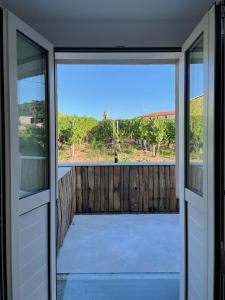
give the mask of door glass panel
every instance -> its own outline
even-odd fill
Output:
[[[47,69],[47,52],[20,33],[18,31],[17,36],[17,85],[18,117],[19,146],[20,176],[20,199],[48,188],[48,136],[47,113]]]
[[[203,36],[201,36],[191,48],[187,52],[187,99],[186,103],[187,115],[187,144],[186,142],[187,150],[187,157],[186,180],[186,184],[187,188],[200,195],[204,194],[203,193],[203,163],[204,125],[203,107],[204,105],[204,82],[203,49]]]

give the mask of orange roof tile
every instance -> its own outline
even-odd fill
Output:
[[[169,112],[156,112],[142,115],[144,116],[142,117],[151,117],[164,116],[175,115],[175,111],[171,111]]]

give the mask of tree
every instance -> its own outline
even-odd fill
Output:
[[[43,122],[43,121],[45,118],[46,104],[44,100],[33,100],[30,102],[26,102],[18,105],[19,115],[22,116],[29,116],[33,117],[39,122]]]
[[[175,120],[167,119],[150,119],[142,117],[141,118],[125,119],[119,119],[115,120],[109,119],[99,121],[93,118],[88,117],[70,116],[59,113],[58,120],[58,140],[60,146],[67,145],[71,146],[72,155],[74,156],[76,145],[84,143],[90,143],[95,147],[106,147],[112,150],[112,146],[119,151],[121,150],[121,145],[126,148],[126,144],[133,147],[141,147],[147,150],[150,147],[156,149],[155,154],[156,156],[160,151],[161,147],[163,146],[168,148],[175,143]]]
[[[161,119],[155,119],[153,125],[153,140],[157,145],[156,152],[155,150],[155,155],[158,155],[160,151],[162,144],[165,143],[167,135],[166,136],[167,120]]]
[[[63,145],[65,144],[71,146],[71,150],[73,157],[75,154],[75,146],[84,142],[88,139],[88,135],[92,128],[96,126],[99,122],[95,119],[90,117],[80,117],[75,115],[71,116],[59,113],[58,116],[58,140],[62,146]]]
[[[113,139],[113,121],[108,119],[108,120],[99,121],[97,125],[98,126],[93,127],[91,131],[89,132],[89,136],[90,140],[95,141],[101,143],[107,144],[112,143]]]
[[[70,120],[69,116],[65,115],[66,114],[59,113],[58,116],[58,142],[60,147],[65,144],[69,145],[70,144],[71,128]]]
[[[196,158],[201,160],[202,159],[203,151],[203,117],[199,115],[195,115],[197,116],[191,116],[190,119],[190,129],[189,138],[190,150],[190,154],[192,159]]]
[[[39,127],[35,125],[28,125],[30,126],[20,128],[19,131],[20,151],[22,155],[27,156],[25,155],[40,156],[45,156],[46,154],[47,146],[46,148],[47,135],[46,130],[43,126]]]
[[[170,147],[171,144],[175,144],[175,120],[167,120],[166,125],[165,133],[166,135],[166,139],[167,147]]]

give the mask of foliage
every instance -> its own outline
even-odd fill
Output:
[[[19,132],[20,150],[22,155],[27,156],[25,155],[40,156],[44,156],[46,155],[45,150],[46,152],[46,132],[44,127],[39,127],[35,125],[30,125],[28,126],[19,128]]]
[[[153,120],[141,117],[142,118],[135,118],[131,120],[130,119],[130,124],[131,136],[132,136],[134,140],[146,140],[150,143],[151,143],[154,141],[152,140],[153,136],[153,125],[154,121]]]
[[[72,146],[72,153],[74,157],[75,145],[80,144],[88,140],[89,131],[99,123],[96,119],[89,117],[85,117],[75,116],[77,115],[70,116],[59,113],[58,116],[58,138],[59,146],[61,146],[65,144]]]
[[[203,158],[203,120],[203,96],[200,96],[195,98],[190,101],[190,107],[189,134],[189,143],[190,159],[195,159],[202,160]]]
[[[91,131],[89,133],[89,140],[90,140],[95,143],[98,142],[105,143],[103,144],[108,144],[112,142],[113,140],[113,134],[114,128],[113,130],[114,125],[112,120],[104,120],[98,122],[95,127],[93,127]]]
[[[33,117],[42,122],[44,120],[45,116],[45,101],[43,100],[34,100],[30,102],[26,102],[18,105],[18,110],[19,116],[28,116]]]
[[[171,119],[150,119],[141,117],[130,119],[122,119],[114,120],[110,119],[99,121],[94,118],[74,115],[69,115],[58,113],[58,138],[59,150],[63,153],[64,147],[71,147],[74,156],[76,145],[87,143],[90,148],[105,154],[105,156],[113,155],[114,151],[113,145],[118,142],[120,151],[119,156],[124,160],[128,160],[130,155],[139,149],[152,151],[153,155],[167,155],[171,156],[174,152],[175,146],[175,120]],[[190,159],[202,159],[203,151],[203,95],[190,100],[189,140]],[[20,126],[19,131],[20,147],[22,155],[45,155],[46,131],[44,127],[33,124]],[[19,116],[30,116],[35,118],[37,123],[43,123],[45,118],[45,105],[44,101],[33,100],[32,102],[19,104]]]
[[[110,119],[99,121],[93,118],[74,116],[70,116],[59,113],[58,118],[58,136],[59,146],[68,145],[72,146],[74,152],[75,145],[87,143],[95,150],[102,151],[107,148],[112,152],[114,152],[113,144],[117,143],[119,152],[130,153],[135,149],[152,149],[153,144],[158,146],[156,148],[159,154],[161,147],[169,147],[175,143],[175,120],[168,119],[160,120],[155,120],[142,117],[139,118],[114,120]]]

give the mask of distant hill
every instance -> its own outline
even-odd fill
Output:
[[[203,96],[200,96],[196,97],[192,99],[191,98],[190,105],[190,112],[192,116],[204,115],[203,114]]]
[[[25,103],[18,104],[18,111],[20,116],[26,116],[33,117],[37,118],[44,119],[45,115],[46,106],[44,100],[33,100],[29,102],[23,102]]]

